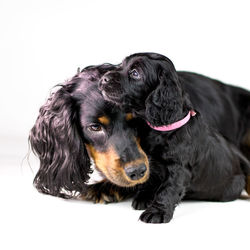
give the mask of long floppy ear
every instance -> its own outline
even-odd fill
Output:
[[[78,108],[71,95],[69,90],[72,86],[68,84],[62,86],[57,92],[51,95],[47,102],[40,108],[40,112],[36,122],[30,133],[29,139],[33,152],[38,155],[40,162],[40,167],[34,179],[34,185],[40,192],[65,198],[73,197],[75,193],[84,191],[84,183],[88,178],[88,174],[90,171],[90,161],[86,149],[78,131],[77,124],[77,112]]]
[[[156,126],[173,123],[182,118],[183,112],[183,106],[184,102],[183,93],[179,82],[177,73],[174,68],[174,66],[164,63],[163,65],[158,65],[158,71],[157,82],[153,85],[157,87],[150,94],[147,98],[145,102],[146,109],[145,114],[148,121],[152,124]]]

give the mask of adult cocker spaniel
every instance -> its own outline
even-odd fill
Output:
[[[65,198],[78,197],[96,202],[106,203],[119,201],[124,198],[132,196],[136,193],[137,187],[148,180],[149,176],[149,160],[140,145],[140,140],[136,128],[140,126],[140,121],[134,119],[130,113],[123,113],[117,106],[112,103],[105,101],[101,93],[98,89],[98,82],[101,76],[106,72],[116,67],[107,63],[96,67],[92,66],[86,68],[60,87],[56,92],[51,95],[47,101],[40,109],[39,115],[35,124],[30,133],[29,141],[33,150],[40,160],[40,167],[34,179],[34,185],[40,192]]]
[[[250,93],[243,89],[230,86],[204,76],[187,72],[177,72],[172,62],[165,56],[153,53],[138,53],[125,58],[123,62],[114,69],[106,73],[99,82],[99,87],[106,99],[122,106],[128,112],[144,118],[151,129],[146,138],[146,153],[158,162],[157,166],[150,164],[150,170],[157,168],[162,181],[156,181],[144,186],[137,194],[139,200],[144,201],[145,209],[140,218],[143,221],[153,223],[163,223],[168,222],[172,219],[175,206],[184,198],[189,199],[219,201],[231,201],[237,199],[244,188],[250,193],[250,130]]]

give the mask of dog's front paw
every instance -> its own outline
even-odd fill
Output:
[[[140,219],[142,221],[148,223],[167,223],[171,220],[173,216],[173,212],[164,210],[157,208],[153,207],[149,207],[141,214]]]
[[[102,191],[93,187],[94,188],[91,188],[84,194],[79,197],[79,198],[84,200],[93,201],[94,203],[98,203],[105,204],[117,202],[121,201],[124,197],[118,192],[110,189],[111,190]]]
[[[143,210],[147,209],[151,204],[153,202],[149,200],[142,197],[137,197],[133,200],[132,205],[132,207],[137,210]]]

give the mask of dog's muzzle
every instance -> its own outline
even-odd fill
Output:
[[[125,172],[128,177],[132,180],[138,180],[142,178],[145,174],[147,169],[145,164],[141,164],[138,166],[128,166],[125,168]]]

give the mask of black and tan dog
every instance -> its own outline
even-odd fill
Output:
[[[45,104],[41,107],[39,115],[35,124],[31,131],[29,139],[33,150],[38,156],[40,160],[40,167],[34,180],[34,184],[39,191],[43,193],[65,198],[69,198],[79,196],[84,199],[91,200],[95,202],[115,202],[134,194],[138,185],[147,181],[149,177],[149,165],[148,158],[140,146],[140,140],[137,134],[136,127],[140,127],[140,122],[135,119],[128,113],[122,113],[118,107],[109,102],[105,101],[97,87],[99,79],[106,71],[114,69],[115,66],[107,64],[95,67],[88,67],[74,77],[69,81],[61,85],[59,90],[52,94]]]
[[[150,171],[155,174],[158,170],[158,179],[150,179],[143,189],[137,192],[137,207],[146,209],[139,219],[146,222],[157,223],[169,222],[172,218],[175,206],[184,198],[191,199],[222,201],[230,201],[238,198],[245,187],[250,194],[250,165],[248,160],[250,156],[250,93],[245,90],[227,85],[212,79],[193,73],[176,71],[172,62],[164,56],[153,53],[140,53],[127,57],[119,66],[105,74],[100,82],[100,87],[105,98],[117,104],[122,104],[125,110],[145,119],[151,129],[146,139],[146,153],[157,160],[157,165],[150,165]]]

